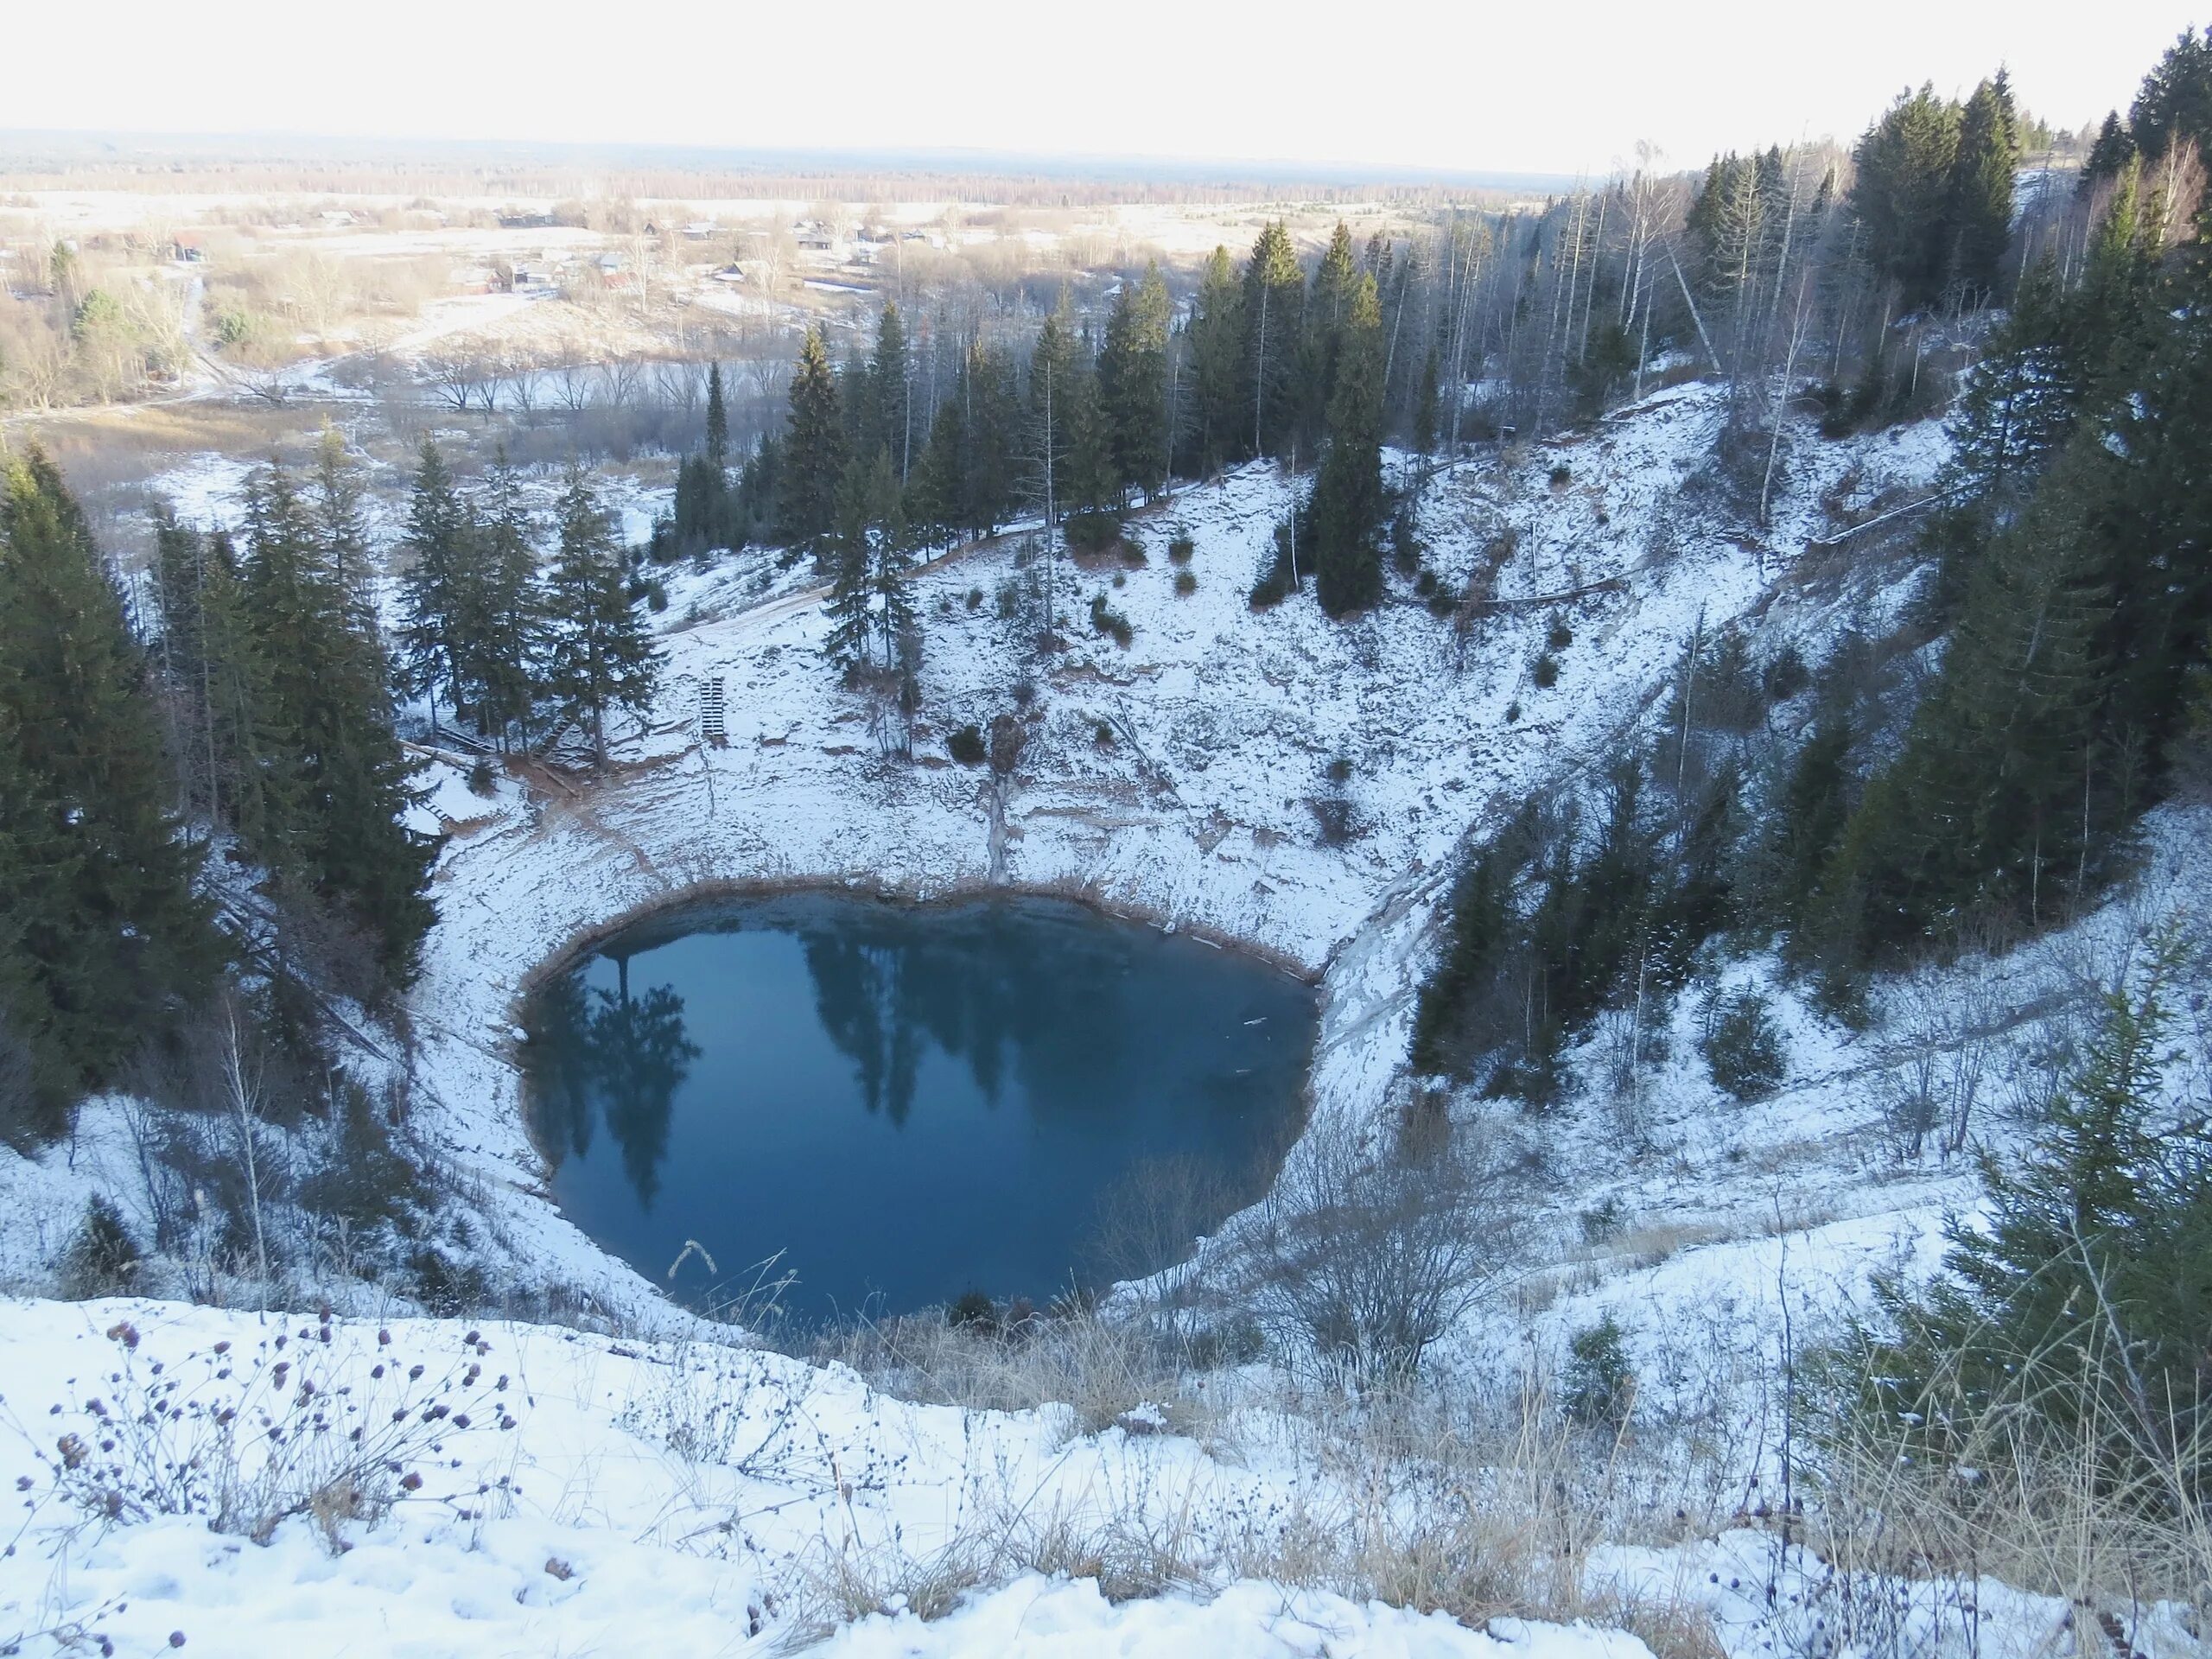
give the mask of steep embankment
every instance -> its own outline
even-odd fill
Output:
[[[841,881],[920,898],[993,882],[1066,893],[1267,952],[1322,982],[1325,1025],[1313,1077],[1316,1110],[1357,1118],[1376,1112],[1403,1066],[1408,1016],[1436,904],[1463,836],[1493,824],[1535,789],[1594,766],[1655,705],[1694,630],[1758,613],[1818,650],[1837,629],[1892,611],[1915,577],[1909,563],[1827,555],[1812,545],[1889,506],[1925,497],[1943,450],[1932,428],[1831,445],[1801,437],[1783,450],[1770,529],[1749,534],[1707,467],[1724,412],[1716,393],[1692,386],[1661,396],[1579,439],[1439,471],[1422,494],[1426,562],[1447,593],[1494,563],[1493,606],[1463,628],[1434,615],[1395,577],[1392,602],[1346,625],[1329,621],[1306,595],[1256,614],[1245,601],[1289,496],[1287,480],[1262,466],[1187,492],[1140,519],[1142,567],[1061,565],[1062,652],[1040,661],[1009,617],[1025,579],[1011,541],[942,560],[918,584],[928,645],[913,761],[887,760],[866,703],[839,688],[819,653],[826,624],[810,595],[764,568],[678,580],[669,631],[669,677],[650,730],[623,745],[615,776],[478,804],[438,872],[442,921],[413,1008],[423,1045],[423,1126],[455,1166],[477,1175],[511,1256],[613,1296],[623,1280],[530,1193],[537,1167],[521,1122],[511,1026],[515,996],[534,969],[622,917],[721,886]],[[995,859],[989,779],[944,757],[952,726],[1014,712],[1027,733]],[[696,715],[702,683],[716,677],[727,696],[727,743],[701,742]],[[1574,634],[1548,689],[1531,677],[1549,630],[1563,620]],[[1193,540],[1196,592],[1179,596],[1167,543],[1179,532]],[[1089,626],[1093,594],[1130,624],[1126,649]]]

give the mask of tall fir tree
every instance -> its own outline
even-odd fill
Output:
[[[729,435],[722,378],[718,362],[710,364],[707,391],[704,442],[702,453],[707,462],[725,482],[729,459]]]
[[[1857,173],[1849,198],[1870,264],[1896,286],[1902,307],[1910,310],[1933,304],[1939,298],[1949,268],[1951,248],[1947,235],[1953,173],[1959,146],[1959,110],[1927,86],[1902,94],[1859,140],[1853,153]]]
[[[406,826],[412,769],[393,730],[387,666],[379,644],[359,625],[296,486],[282,467],[271,465],[250,480],[246,496],[245,619],[266,703],[264,728],[296,771],[296,786],[272,807],[264,840],[249,851],[370,940],[385,983],[403,988],[416,973],[421,944],[435,916],[426,891],[436,842]]]
[[[1380,310],[1375,278],[1363,272],[1354,279],[1329,413],[1327,443],[1308,511],[1319,601],[1332,616],[1370,607],[1382,594],[1379,532],[1388,507],[1381,469],[1382,369]]]
[[[2003,284],[2005,255],[2011,234],[2015,177],[2019,158],[2018,118],[2006,73],[2001,68],[1993,79],[1982,81],[1967,102],[1960,118],[1957,146],[1951,169],[1948,209],[1949,281],[1970,303],[1986,303],[1998,295]]]
[[[887,302],[879,317],[876,340],[868,368],[869,424],[855,445],[856,453],[869,454],[880,448],[889,455],[894,473],[902,483],[909,474],[918,438],[912,425],[913,417],[911,354],[903,319],[895,302]]]
[[[589,734],[595,763],[604,766],[607,755],[607,716],[620,709],[640,712],[650,707],[657,686],[661,655],[629,592],[627,563],[610,517],[581,465],[571,463],[556,510],[557,550],[544,587],[538,668],[538,685],[560,717],[575,722]]]
[[[788,427],[779,482],[779,533],[788,545],[822,556],[836,522],[838,493],[849,454],[843,409],[837,380],[830,365],[826,334],[818,324],[804,336],[791,390]]]
[[[2161,162],[2179,143],[2194,143],[2202,159],[2212,163],[2212,31],[2187,28],[2147,74],[2130,110],[2129,126],[2133,146],[2151,163]]]
[[[420,450],[402,547],[409,561],[401,581],[402,614],[397,641],[403,686],[430,699],[434,721],[442,692],[448,708],[457,714],[462,692],[465,639],[477,602],[471,588],[474,524],[452,472],[434,440],[426,437]]]
[[[1254,455],[1284,455],[1296,434],[1300,404],[1300,356],[1304,330],[1305,278],[1283,221],[1269,221],[1257,238],[1243,274],[1241,308],[1243,334],[1238,391],[1244,429],[1241,453]]]
[[[210,993],[226,952],[196,884],[201,851],[182,834],[144,658],[127,627],[121,597],[58,470],[38,449],[0,474],[0,1026],[29,1052],[33,1108],[23,1122],[0,1126],[27,1141],[50,1137],[77,1095],[111,1079],[143,1042],[159,1039]]]
[[[1122,284],[1109,319],[1096,371],[1113,468],[1122,482],[1150,496],[1157,494],[1166,480],[1169,461],[1168,355],[1173,304],[1155,261],[1137,285]]]
[[[896,499],[888,453],[880,447],[868,460],[851,459],[840,482],[836,534],[830,557],[830,587],[825,607],[831,626],[824,650],[849,683],[858,681],[873,664],[874,607],[876,592],[876,542],[881,518]]]
[[[465,678],[481,726],[505,747],[516,736],[527,742],[535,698],[534,664],[538,626],[536,531],[516,469],[501,444],[484,477],[477,522],[474,618],[467,646]]]
[[[1349,324],[1357,280],[1362,273],[1347,226],[1339,219],[1313,278],[1311,291],[1305,303],[1299,359],[1299,442],[1309,457],[1315,454],[1326,429],[1343,342]],[[1380,280],[1370,270],[1370,280],[1376,281],[1379,297]]]
[[[1239,454],[1249,431],[1249,410],[1240,399],[1243,344],[1243,291],[1226,249],[1217,245],[1205,268],[1188,329],[1196,444],[1194,453],[1197,469],[1203,474],[1215,470]]]

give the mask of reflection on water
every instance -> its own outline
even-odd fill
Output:
[[[1314,1020],[1309,992],[1259,963],[1061,904],[1023,899],[914,909],[826,893],[728,904],[632,930],[537,994],[530,1013],[532,1111],[559,1200],[581,1226],[656,1279],[696,1239],[726,1279],[775,1252],[800,1276],[799,1315],[870,1306],[896,1312],[969,1290],[1043,1297],[1065,1287],[1100,1220],[1101,1200],[1154,1160],[1197,1171],[1211,1198],[1179,1236],[1155,1240],[1119,1270],[1163,1265],[1230,1205],[1246,1198],[1296,1116]]]

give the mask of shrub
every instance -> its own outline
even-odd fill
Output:
[[[1341,785],[1348,782],[1352,775],[1353,765],[1349,757],[1339,755],[1331,760],[1325,770],[1327,779],[1333,785]]]
[[[1177,571],[1173,587],[1178,597],[1186,597],[1197,591],[1198,584],[1196,577],[1191,570],[1186,569]]]
[[[965,596],[965,604],[968,610],[975,612],[979,610],[983,601],[984,595],[980,587],[970,587]]]
[[[1563,1379],[1562,1402],[1571,1418],[1586,1426],[1618,1427],[1625,1422],[1632,1408],[1637,1383],[1624,1344],[1624,1332],[1609,1310],[1596,1324],[1579,1332],[1570,1339],[1568,1361]]]
[[[946,1306],[946,1322],[956,1328],[995,1331],[999,1325],[999,1311],[994,1300],[982,1290],[971,1289],[963,1293]]]
[[[1095,722],[1093,738],[1094,747],[1103,751],[1115,747],[1116,739],[1114,729],[1109,721],[1100,720]]]
[[[418,1172],[393,1145],[386,1112],[380,1111],[366,1089],[353,1079],[343,1079],[333,1102],[324,1141],[299,1188],[299,1202],[311,1214],[359,1230],[400,1220],[410,1210],[428,1202]]]
[[[948,753],[954,761],[964,766],[982,766],[987,756],[986,745],[981,728],[976,722],[969,722],[955,730],[947,740]]]
[[[1773,1020],[1766,998],[1747,988],[1719,1002],[1700,1047],[1715,1084],[1737,1098],[1746,1101],[1765,1098],[1777,1091],[1787,1072],[1782,1032]]]
[[[1109,608],[1105,593],[1102,591],[1092,597],[1090,608],[1090,623],[1097,633],[1112,637],[1117,645],[1126,650],[1133,644],[1134,630],[1127,618]]]
[[[1096,554],[1112,547],[1120,537],[1122,521],[1119,514],[1109,511],[1073,512],[1065,520],[1064,529],[1071,547],[1081,553]]]
[[[1554,619],[1549,626],[1547,636],[1547,648],[1552,652],[1563,651],[1572,645],[1574,636],[1571,626],[1563,619]]]
[[[1452,618],[1457,610],[1457,602],[1449,591],[1440,587],[1427,595],[1426,605],[1431,614],[1440,620],[1447,620]]]
[[[1187,534],[1178,534],[1168,543],[1168,556],[1171,561],[1179,564],[1187,564],[1192,561],[1195,550],[1194,539]]]
[[[1537,658],[1532,668],[1532,677],[1537,687],[1548,689],[1554,685],[1559,678],[1559,664],[1548,650]]]
[[[467,780],[467,786],[472,792],[480,797],[489,797],[494,792],[495,775],[489,757],[479,757],[471,766]]]
[[[60,1276],[62,1293],[72,1300],[124,1294],[131,1288],[131,1279],[143,1261],[142,1253],[115,1205],[104,1195],[95,1194],[88,1200],[82,1224],[62,1257]]]
[[[1554,465],[1550,470],[1548,480],[1551,487],[1555,490],[1564,489],[1572,480],[1573,475],[1571,467],[1563,461]]]
[[[1585,1243],[1599,1243],[1618,1236],[1624,1224],[1624,1212],[1618,1197],[1609,1197],[1598,1205],[1582,1211],[1578,1218],[1581,1234]]]
[[[1779,703],[1790,700],[1808,685],[1812,677],[1801,653],[1793,643],[1783,645],[1767,664],[1763,675],[1764,689],[1770,702]]]
[[[1522,714],[1520,702],[1516,700],[1509,703],[1504,712],[1504,719],[1508,724],[1517,722]]]
[[[1516,1233],[1506,1175],[1496,1165],[1455,1147],[1414,1162],[1374,1160],[1347,1135],[1317,1133],[1302,1141],[1237,1244],[1241,1305],[1252,1310],[1272,1340],[1292,1357],[1317,1360],[1325,1374],[1341,1379],[1403,1382],[1415,1373],[1425,1350],[1501,1280],[1514,1259]]]

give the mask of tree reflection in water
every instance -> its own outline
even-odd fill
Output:
[[[642,1206],[649,1210],[658,1190],[660,1165],[665,1157],[674,1099],[701,1052],[685,1035],[683,998],[671,987],[658,985],[633,997],[629,982],[629,957],[615,957],[619,979],[614,992],[585,986],[580,975],[568,975],[543,992],[531,1033],[532,1108],[539,1143],[556,1168],[565,1156],[588,1152],[594,1116],[602,1116],[621,1153],[624,1170]]]

